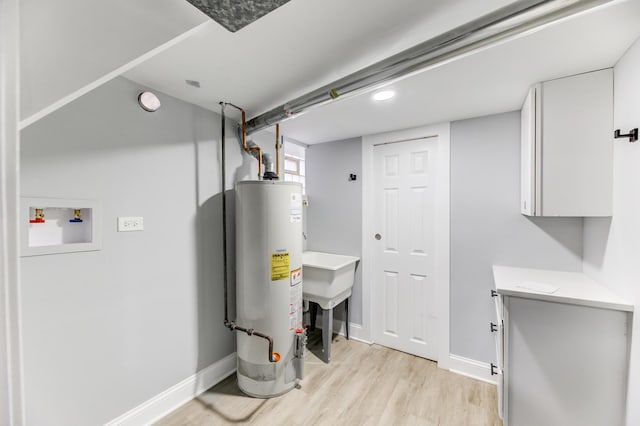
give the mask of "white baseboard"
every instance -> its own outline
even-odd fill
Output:
[[[236,354],[235,352],[205,368],[131,410],[106,424],[106,426],[133,426],[148,425],[160,419],[189,401],[198,396],[233,373],[236,369]]]
[[[355,323],[350,323],[350,330],[349,328],[350,335],[350,339],[368,344],[372,344],[373,343],[364,329],[363,326]],[[346,337],[346,332],[345,321],[333,318],[333,332]],[[320,312],[317,317],[316,324],[316,328],[322,329],[322,315]]]
[[[350,339],[368,344],[372,344],[373,343],[364,331],[362,325],[350,323],[349,334]],[[333,328],[334,332],[343,336],[346,336],[346,322],[342,320],[333,320]]]
[[[486,382],[493,384],[496,384],[495,376],[491,376],[491,371],[490,364],[467,358],[452,354],[451,353],[449,361],[449,371]]]

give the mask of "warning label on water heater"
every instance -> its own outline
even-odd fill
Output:
[[[302,200],[302,195],[299,193],[292,193],[290,197],[290,214],[293,215],[301,215],[302,213],[302,209],[303,205]]]
[[[298,223],[302,221],[302,205],[303,207],[302,199],[302,195],[299,193],[292,193],[290,198],[291,202],[290,207],[290,223]]]
[[[279,252],[271,254],[271,281],[277,281],[287,279],[289,279],[290,273],[290,257],[289,252]]]
[[[301,283],[302,281],[302,268],[298,268],[296,269],[291,271],[291,275],[290,286],[294,286]]]
[[[297,330],[302,328],[302,315],[303,311],[302,306],[303,301],[302,282],[302,268],[298,268],[291,271],[290,303],[289,304],[290,331]]]

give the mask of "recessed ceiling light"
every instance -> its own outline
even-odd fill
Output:
[[[138,98],[138,102],[141,107],[146,111],[151,112],[155,112],[160,108],[161,104],[159,99],[153,92],[146,91],[139,94]]]
[[[387,100],[390,99],[395,96],[395,92],[390,90],[384,90],[386,91],[381,91],[377,92],[372,96],[374,100],[379,101]]]

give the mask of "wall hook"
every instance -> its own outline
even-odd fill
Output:
[[[638,140],[638,128],[635,128],[630,130],[628,134],[621,134],[619,129],[614,131],[614,138],[622,138],[627,137],[629,138],[629,142],[634,142]]]

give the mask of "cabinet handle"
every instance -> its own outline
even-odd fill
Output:
[[[497,324],[496,324],[492,322],[490,324],[490,330],[492,333],[498,331]]]
[[[492,289],[491,292],[491,297],[497,297],[498,295],[497,291]]]
[[[498,366],[492,363],[490,364],[491,368],[491,376],[500,374],[496,371],[498,367]]]
[[[638,137],[639,131],[638,133],[638,128],[635,128],[630,130],[628,134],[621,134],[621,132],[619,129],[614,131],[614,138],[629,138],[629,142],[634,142],[638,141]]]

